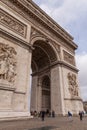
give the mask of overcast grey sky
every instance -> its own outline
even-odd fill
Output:
[[[74,41],[78,46],[78,48],[76,52],[76,60],[78,69],[80,70],[79,73],[78,78],[79,76],[79,84],[81,91],[81,93],[83,100],[87,100],[87,0],[32,0],[38,5],[50,16],[61,26],[74,37]]]

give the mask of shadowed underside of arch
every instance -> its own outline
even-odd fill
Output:
[[[50,47],[49,43],[47,43],[44,41],[39,40],[35,42],[33,46],[34,48],[33,52],[32,53],[32,71],[35,72],[40,70],[46,67],[47,67],[57,60],[57,57],[55,52],[51,46]]]

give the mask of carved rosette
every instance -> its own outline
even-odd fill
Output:
[[[73,97],[79,96],[78,93],[78,85],[76,81],[76,75],[71,73],[67,73],[69,74],[67,75],[69,88],[68,88],[71,95]]]
[[[16,74],[16,68],[17,64],[16,57],[17,53],[14,48],[10,46],[7,44],[0,43],[0,80],[8,81],[10,83],[14,83]]]

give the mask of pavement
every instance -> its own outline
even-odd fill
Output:
[[[42,118],[34,117],[36,118],[21,120],[11,120],[13,121],[8,120],[4,121],[0,121],[0,130],[87,130],[87,117],[84,117],[82,121],[80,121],[79,117],[74,117],[70,118],[66,117],[54,117],[56,118],[48,117],[47,119],[47,116],[43,122],[41,119]]]

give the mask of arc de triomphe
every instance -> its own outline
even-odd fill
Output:
[[[54,110],[56,114],[62,115],[66,115],[68,110],[72,111],[74,115],[77,114],[79,110],[83,110],[83,106],[80,94],[78,82],[78,69],[76,68],[75,57],[75,50],[77,49],[77,45],[73,41],[73,37],[69,34],[52,19],[31,0],[0,0],[0,118],[4,118],[10,117],[15,118],[30,117],[30,111],[36,111],[38,112],[44,109]],[[30,72],[32,68],[32,87],[30,87]],[[30,88],[31,89],[31,97],[30,95]],[[30,110],[29,109],[30,105]]]

